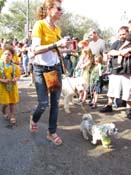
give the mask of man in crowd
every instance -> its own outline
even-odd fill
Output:
[[[108,103],[105,107],[100,110],[100,112],[104,113],[113,111],[112,108],[113,99],[116,98],[120,98],[122,92],[122,100],[125,100],[127,103],[127,116],[130,120],[131,118],[131,56],[130,51],[131,53],[131,47],[120,49],[121,47],[124,43],[129,33],[129,30],[127,26],[122,26],[118,31],[119,39],[113,43],[109,52],[108,51],[108,56],[111,57],[112,57],[112,73],[109,77],[109,84],[107,96],[108,96]],[[121,59],[121,63],[120,61]]]
[[[104,54],[106,51],[106,45],[105,41],[101,38],[100,38],[98,33],[97,30],[93,29],[90,29],[89,32],[88,37],[90,41],[89,44],[89,46],[91,50],[93,55],[95,55],[102,54],[100,55],[104,56]]]

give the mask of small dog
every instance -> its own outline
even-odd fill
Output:
[[[108,148],[111,143],[111,141],[110,136],[112,135],[116,135],[118,133],[118,129],[116,127],[114,123],[109,123],[100,125],[96,125],[92,118],[91,114],[84,114],[82,120],[80,127],[80,131],[81,131],[84,138],[84,139],[88,140],[90,138],[87,136],[91,135],[92,136],[92,140],[91,143],[93,144],[97,144],[97,141],[100,140],[101,140],[103,147],[104,147]]]
[[[84,91],[87,87],[86,83],[84,79],[85,78],[79,77],[76,78],[72,77],[66,77],[62,79],[62,94],[64,98],[64,108],[66,113],[70,113],[70,104],[73,100],[73,96],[77,94],[77,92]]]

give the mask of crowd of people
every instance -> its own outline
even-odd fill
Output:
[[[81,42],[78,38],[62,37],[60,28],[56,23],[61,17],[63,13],[61,0],[45,0],[43,4],[38,8],[37,15],[38,19],[34,25],[32,30],[29,30],[30,34],[28,39],[26,38],[19,42],[17,39],[7,40],[1,39],[0,44],[0,103],[2,106],[2,114],[5,119],[9,120],[12,125],[16,124],[15,110],[15,106],[19,101],[19,96],[17,82],[20,78],[20,74],[24,77],[31,76],[31,85],[35,84],[36,91],[38,99],[38,104],[30,116],[30,123],[29,128],[31,132],[37,132],[39,128],[37,124],[50,102],[49,123],[47,134],[47,139],[51,141],[56,145],[61,145],[63,141],[57,133],[57,124],[59,109],[59,102],[61,95],[61,88],[53,88],[51,92],[47,88],[47,81],[45,74],[56,70],[60,87],[62,86],[62,61],[64,64],[66,71],[65,75],[76,78],[79,77],[83,77],[87,85],[87,89],[85,91],[78,93],[78,99],[81,104],[85,103],[89,94],[90,100],[89,104],[93,110],[98,110],[97,106],[99,95],[102,91],[105,75],[107,76],[108,87],[107,97],[108,95],[108,104],[103,107],[100,112],[104,113],[113,111],[113,107],[114,99],[120,99],[126,102],[127,116],[131,120],[131,44],[130,46],[131,40],[130,27],[126,26],[120,27],[118,31],[118,39],[107,49],[105,40],[100,37],[97,29],[91,28],[86,39],[85,36]],[[6,108],[9,106],[10,114],[7,114]],[[75,40],[75,46],[73,45]]]

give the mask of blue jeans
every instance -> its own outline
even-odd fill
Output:
[[[49,127],[48,129],[50,133],[55,133],[56,131],[57,125],[57,121],[59,109],[59,101],[61,93],[61,90],[59,90],[55,92],[51,92],[49,97],[49,94],[46,87],[45,81],[43,76],[43,72],[47,71],[48,70],[47,67],[36,65],[34,65],[34,74],[36,90],[38,98],[38,104],[32,116],[33,116],[32,120],[36,123],[38,122],[41,116],[45,110],[48,106],[50,101],[50,106],[49,119]],[[56,65],[55,68],[57,71],[58,73],[58,77],[61,84],[62,82],[62,74],[61,67],[60,65]],[[50,68],[50,70],[54,70],[54,68]],[[50,96],[50,100],[49,100],[49,98]]]
[[[27,73],[28,71],[28,64],[29,60],[28,55],[24,54],[22,58],[23,60],[23,64],[24,72]]]

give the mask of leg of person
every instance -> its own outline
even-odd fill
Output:
[[[79,94],[79,102],[83,102],[82,101],[84,95],[84,91],[80,91]]]
[[[62,139],[58,136],[56,132],[57,128],[57,123],[59,108],[59,101],[61,93],[61,90],[56,91],[58,92],[52,92],[50,95],[50,102],[51,104],[49,118],[49,126],[47,134],[47,139],[51,141],[56,145],[61,145],[62,143]],[[58,68],[58,75],[60,83],[61,83],[61,70],[60,72]]]
[[[25,75],[22,77],[27,77],[28,75],[28,57],[25,53],[25,55],[23,55],[22,59],[23,57],[23,66]]]
[[[122,76],[120,75],[110,75],[109,78],[109,84],[107,96],[108,96],[108,103],[105,107],[100,110],[100,112],[104,113],[108,112],[112,112],[113,111],[112,107],[113,99],[116,98],[120,98],[121,91],[122,87]]]
[[[50,109],[49,122],[49,130],[47,134],[47,139],[52,141],[55,145],[60,145],[62,144],[62,140],[61,139],[56,133],[57,125],[58,111],[59,105],[59,101],[60,91],[56,91],[58,92],[51,93],[50,97],[51,105]]]
[[[126,110],[127,118],[131,119],[131,75],[124,75],[126,76],[122,76],[122,88],[123,92],[122,95],[122,99],[126,101],[127,103],[127,107],[126,105],[127,111]]]
[[[10,111],[10,124],[15,125],[16,123],[16,119],[14,114],[14,110],[15,104],[11,104],[9,105]]]
[[[127,101],[127,108],[126,115],[127,113],[127,118],[131,119],[131,101]]]
[[[87,95],[87,91],[85,90],[84,89],[83,94],[82,103],[85,103],[86,101]]]
[[[31,81],[29,85],[29,86],[33,86],[34,84],[34,77],[33,68],[33,64],[31,63],[29,63],[29,71],[31,79]]]
[[[30,123],[29,128],[31,132],[37,132],[38,130],[37,122],[38,122],[41,117],[41,116],[45,110],[48,105],[48,93],[45,82],[43,77],[44,67],[34,66],[34,75],[35,81],[36,91],[38,98],[38,104],[32,115],[30,117]]]
[[[94,109],[97,107],[98,95],[99,94],[101,93],[101,88],[100,90],[101,83],[99,82],[97,82],[94,88],[94,102],[91,108]]]
[[[94,92],[94,101],[92,106],[90,107],[93,109],[95,109],[97,106],[98,93],[96,92]]]
[[[91,86],[91,83],[89,88],[90,94],[90,100],[88,104],[90,105],[88,106],[92,106],[94,103],[94,89],[95,85],[93,83]]]
[[[4,119],[7,120],[9,119],[9,117],[7,113],[6,114],[6,110],[8,106],[8,105],[4,104],[6,105],[2,105],[2,114]]]

